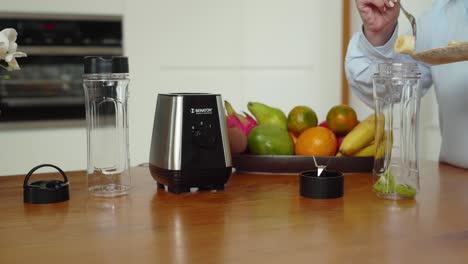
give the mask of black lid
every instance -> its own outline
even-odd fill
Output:
[[[99,56],[88,56],[84,58],[84,74],[91,74],[114,73],[129,73],[128,58],[123,56],[112,56],[114,57],[106,56],[101,57]]]
[[[300,190],[300,195],[308,198],[321,199],[325,199],[338,198],[343,196],[344,181],[344,177],[342,173],[332,171],[324,170],[319,177],[317,170],[312,170],[310,171],[306,171],[301,173],[299,182]]]
[[[59,168],[53,165],[49,164],[43,164],[32,168],[25,178],[23,187],[24,189],[24,202],[34,204],[41,204],[56,203],[66,201],[70,199],[69,190],[69,186],[68,179],[64,172]],[[64,181],[58,180],[44,180],[38,181],[28,184],[29,179],[34,172],[38,169],[45,166],[55,168],[60,172],[64,179]]]

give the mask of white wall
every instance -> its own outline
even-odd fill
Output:
[[[31,11],[37,10],[46,11],[50,6],[56,13],[73,11],[99,13],[124,13],[125,50],[130,60],[131,83],[130,88],[130,144],[132,165],[147,162],[157,94],[165,92],[204,92],[221,93],[224,99],[228,100],[239,110],[245,110],[248,101],[260,101],[280,108],[287,113],[294,105],[305,104],[315,109],[322,120],[331,106],[340,102],[340,86],[342,1],[278,0],[241,0],[237,1],[223,0],[145,0],[93,1],[87,0],[73,3],[80,6],[71,6],[72,1],[55,1],[54,5],[39,1],[29,0],[30,4],[11,2],[0,10]],[[47,127],[52,124],[27,124],[25,128],[0,128],[0,145],[3,150],[0,155],[0,175],[23,174],[30,168],[42,162],[54,163],[66,170],[84,169],[86,156],[84,128],[80,125],[59,123],[53,128],[37,128],[38,125]]]
[[[420,141],[420,152],[422,160],[438,160],[439,156],[441,140],[438,119],[438,107],[435,95],[435,89],[431,88],[429,92],[424,97],[421,102],[420,117],[421,120],[420,125],[421,126],[420,133],[421,138]],[[404,7],[416,17],[422,14],[432,6],[432,0],[415,0],[411,1],[404,1]],[[359,116],[365,116],[371,113],[373,110],[361,102],[354,94],[350,93],[350,104],[357,112]],[[351,33],[360,30],[362,24],[361,19],[355,5],[355,1],[351,1],[352,5],[351,24]],[[400,34],[410,32],[411,27],[405,16],[401,13],[399,20],[399,30]]]
[[[137,162],[145,162],[148,158],[148,153],[157,93],[186,91],[190,92],[199,91],[220,93],[239,110],[246,110],[247,101],[259,101],[281,108],[286,112],[295,105],[306,104],[317,110],[318,114],[323,117],[330,106],[340,102],[340,81],[341,1],[277,0],[242,0],[238,1],[220,0],[167,0],[141,1],[127,2],[126,11],[127,52],[131,59],[131,65],[133,73],[132,90],[131,138],[132,158]]]

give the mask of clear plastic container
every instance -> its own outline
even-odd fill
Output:
[[[86,57],[84,61],[85,74],[83,76],[83,85],[85,94],[87,129],[87,182],[90,193],[95,196],[104,197],[114,197],[128,194],[131,188],[131,179],[129,167],[128,115],[128,61],[127,57]]]
[[[419,190],[418,134],[419,128],[419,113],[421,93],[420,75],[417,64],[409,63],[386,63],[378,65],[378,71],[374,77],[374,103],[376,119],[376,133],[375,137],[376,149],[374,164],[374,177],[373,190],[379,197],[389,199],[411,199],[415,197]]]

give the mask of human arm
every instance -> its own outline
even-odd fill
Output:
[[[398,0],[356,0],[356,6],[363,22],[362,30],[368,41],[374,46],[382,46],[389,40],[393,33],[397,22],[400,10]]]
[[[371,107],[373,106],[373,86],[372,82],[373,78],[373,74],[377,71],[377,67],[379,63],[399,62],[416,63],[410,56],[396,53],[393,48],[395,42],[398,34],[398,28],[396,28],[390,40],[382,46],[376,47],[372,46],[362,32],[357,32],[350,41],[345,61],[345,68],[349,86],[352,91],[366,104]],[[423,96],[432,85],[432,77],[430,67],[429,65],[418,63],[419,69],[421,73],[422,92]]]

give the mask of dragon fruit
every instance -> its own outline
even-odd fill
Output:
[[[236,112],[228,101],[224,101],[227,114],[227,123],[229,128],[236,127],[241,130],[243,134],[247,137],[252,129],[258,125],[257,121],[251,116],[243,111],[244,116]]]

